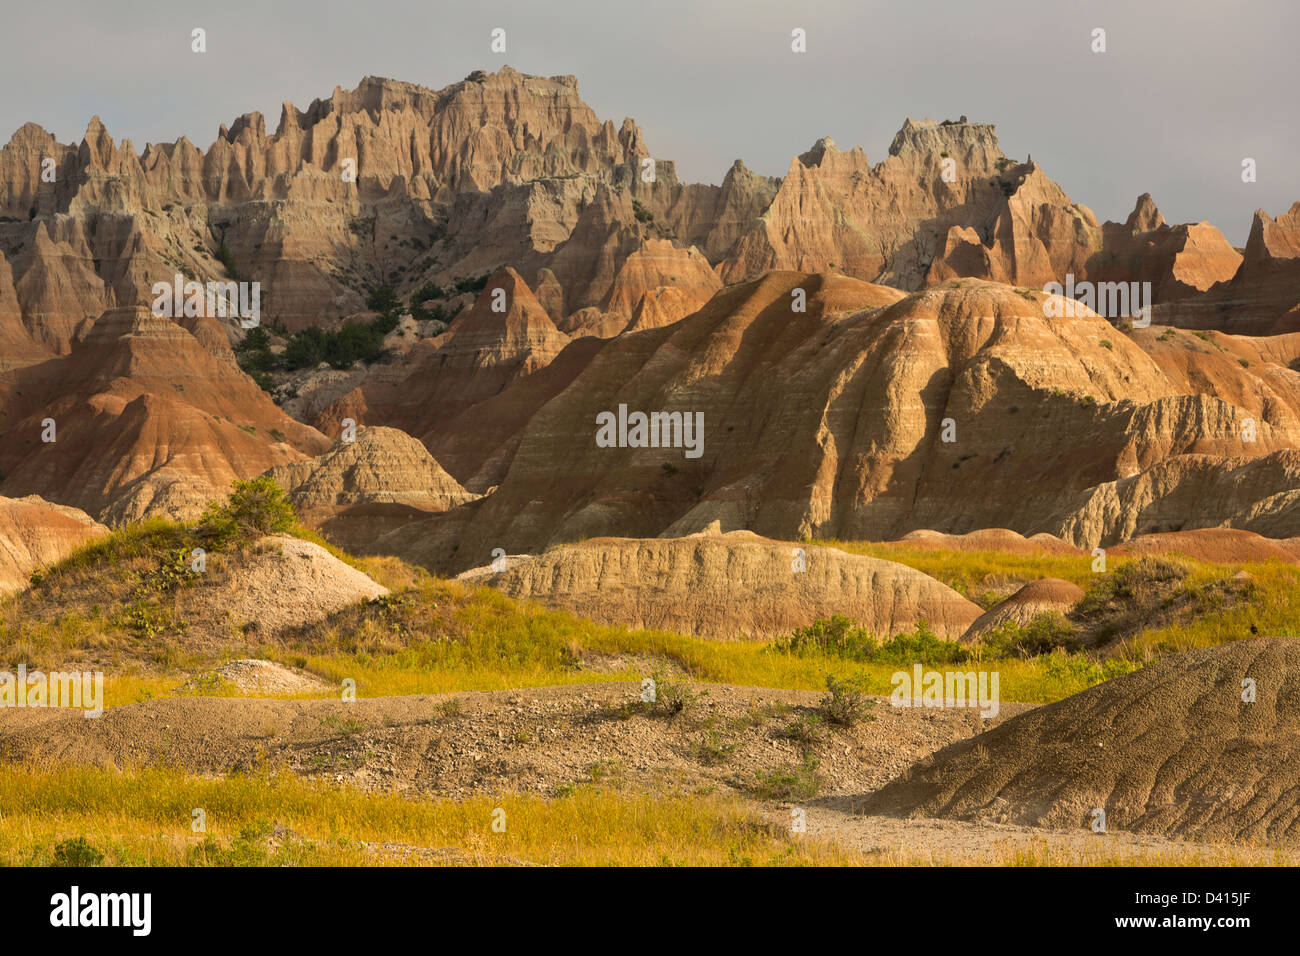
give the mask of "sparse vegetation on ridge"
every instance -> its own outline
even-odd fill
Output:
[[[219,653],[189,651],[181,634],[160,627],[146,642],[119,623],[132,584],[117,598],[99,583],[108,564],[135,580],[160,566],[191,540],[189,530],[158,520],[118,531],[46,571],[37,590],[9,600],[0,612],[0,656],[50,666],[91,653],[116,659],[107,676],[108,705],[170,694],[198,668],[228,657],[261,657],[310,672],[332,686],[351,676],[363,696],[469,691],[642,679],[649,668],[640,663],[607,670],[590,666],[603,658],[655,661],[665,671],[698,682],[822,691],[828,674],[838,679],[860,678],[869,693],[889,694],[891,673],[912,661],[961,662],[983,657],[998,660],[1003,700],[1053,701],[1166,652],[1249,635],[1252,623],[1264,633],[1296,633],[1300,619],[1300,569],[1268,563],[1245,565],[1255,584],[1247,600],[1215,603],[1211,586],[1239,569],[1191,562],[1186,584],[1205,612],[1196,618],[1159,623],[1119,639],[1103,660],[1094,653],[1026,653],[1050,649],[1043,625],[997,630],[984,645],[965,649],[955,642],[940,641],[923,628],[876,643],[848,622],[813,624],[781,643],[779,654],[763,643],[721,642],[668,633],[597,625],[563,612],[515,601],[490,589],[437,578],[394,558],[356,559],[330,549],[393,590],[391,597],[345,609],[274,640],[232,643]],[[963,581],[978,591],[1008,578],[1012,587],[1034,577],[1071,577],[1087,587],[1100,583],[1084,559],[925,551],[861,545],[867,554],[877,549],[948,582]],[[291,533],[320,542],[320,538],[296,526]],[[1112,575],[1128,564],[1117,558]]]

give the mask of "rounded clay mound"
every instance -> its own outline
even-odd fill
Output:
[[[1111,554],[1140,556],[1158,554],[1178,554],[1197,560],[1216,562],[1249,562],[1274,560],[1286,563],[1300,563],[1300,539],[1271,539],[1247,530],[1223,528],[1203,529],[1142,535],[1111,549]]]
[[[774,541],[743,531],[720,535],[697,535],[668,539],[603,538],[556,547],[539,556],[509,557],[502,572],[486,567],[465,572],[460,578],[488,584],[516,598],[532,598],[602,623],[667,630],[713,638],[765,639],[784,634],[817,620],[841,613],[883,637],[912,629],[924,619],[939,636],[959,637],[980,614],[980,608],[937,580],[900,564],[829,548]],[[801,553],[807,570],[793,571]]]
[[[1281,844],[1300,840],[1300,639],[1260,638],[1189,651],[1011,719],[992,730],[937,752],[867,799],[862,809],[869,813],[1007,823],[1060,829],[1089,828],[1096,808],[1105,809],[1107,828],[1190,839]],[[1243,681],[1253,681],[1254,701],[1244,703]]]
[[[1077,555],[1083,553],[1080,549],[1051,534],[1041,533],[1026,537],[1012,530],[1000,528],[986,528],[963,534],[951,534],[930,530],[917,530],[904,535],[898,542],[917,547],[965,552],[982,551],[994,551],[1012,554],[1043,555]]]
[[[1043,578],[1029,583],[982,615],[972,625],[962,639],[967,641],[976,640],[995,627],[1009,621],[1022,626],[1029,624],[1036,616],[1045,613],[1058,613],[1063,615],[1076,603],[1084,597],[1084,591],[1072,582],[1055,578]]]

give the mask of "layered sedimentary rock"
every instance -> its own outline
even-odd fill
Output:
[[[882,637],[911,630],[924,620],[942,637],[959,637],[980,614],[980,608],[931,577],[900,564],[823,547],[767,540],[744,531],[721,535],[697,535],[672,540],[604,538],[556,548],[539,555],[507,557],[498,568],[490,564],[462,574],[462,579],[488,584],[516,597],[538,600],[597,621],[725,639],[759,639],[775,637],[840,613]]]
[[[909,532],[896,542],[911,547],[929,550],[949,550],[967,552],[991,551],[1012,554],[1080,555],[1082,551],[1057,537],[1046,533],[1040,533],[1027,537],[1008,529],[990,528],[975,531],[960,535],[947,534],[926,529]]]
[[[1171,226],[1166,223],[1149,194],[1142,194],[1125,224],[1106,222],[1103,227],[1103,248],[1087,262],[1087,279],[1096,282],[1150,282],[1153,301],[1169,302],[1208,290],[1217,283],[1230,280],[1242,263],[1242,256],[1215,227],[1207,222]]]
[[[285,103],[274,132],[256,112],[224,126],[206,151],[185,140],[137,149],[92,120],[80,144],[66,145],[28,124],[0,154],[0,492],[43,494],[114,522],[150,513],[189,514],[232,480],[321,453],[345,422],[396,427],[419,439],[461,487],[478,496],[412,533],[413,548],[438,567],[467,567],[455,548],[504,536],[526,551],[587,534],[649,536],[745,527],[781,539],[817,534],[890,539],[921,528],[954,535],[994,526],[1089,547],[1148,532],[1218,525],[1287,534],[1291,513],[1288,459],[1300,430],[1300,335],[1294,333],[1299,206],[1275,219],[1259,212],[1241,258],[1208,223],[1169,227],[1146,195],[1125,223],[1101,225],[1031,161],[1005,157],[989,124],[908,120],[879,164],[822,138],[777,180],[734,163],[719,186],[681,183],[671,160],[654,157],[634,121],[602,122],[580,97],[573,77],[532,77],[505,68],[436,90],[372,77],[301,110]],[[146,315],[154,283],[182,276],[260,283],[262,320],[281,332],[362,316],[369,288],[390,284],[406,302],[421,289],[446,318],[403,321],[382,363],[300,370],[303,389],[284,406],[321,432],[293,423],[239,372],[229,344],[244,334],[230,318],[198,314],[173,321]],[[1209,329],[1203,337],[1157,327],[1127,334],[1092,313],[1051,319],[1039,287],[1070,274],[1079,280],[1152,283],[1158,322]],[[620,410],[705,415],[700,454],[594,445],[595,415]],[[1183,506],[1241,475],[1215,503]],[[46,417],[57,422],[58,443],[39,442]]]
[[[509,459],[495,462],[496,490],[486,498],[380,543],[439,567],[467,567],[484,548],[529,553],[562,541],[620,533],[645,537],[743,528],[774,538],[891,539],[921,528],[957,535],[987,527],[1060,536],[1073,546],[1110,545],[1142,533],[1225,524],[1291,535],[1291,460],[1300,444],[1294,373],[1263,361],[1221,378],[1169,373],[1136,341],[1084,308],[1075,317],[1050,317],[1046,295],[986,282],[960,281],[907,296],[845,278],[769,272],[763,279],[723,290],[702,310],[675,325],[560,354],[548,368],[555,391],[540,405],[536,390],[512,386],[491,399],[496,411],[515,410]],[[597,415],[620,410],[702,415],[704,441],[695,456],[679,441],[602,447],[597,441]],[[461,457],[449,468],[463,480],[483,471],[483,461]],[[1173,344],[1200,349],[1202,339],[1177,332]],[[809,310],[792,307],[802,292]]]
[[[994,729],[951,746],[926,759],[863,802],[865,812],[914,817],[923,816],[1083,830],[1094,823],[1094,808],[1105,808],[1107,829],[1206,840],[1294,843],[1300,836],[1292,787],[1300,768],[1296,710],[1290,703],[1300,692],[1300,642],[1286,638],[1261,638],[1188,651],[1009,720]],[[1258,700],[1242,703],[1242,686],[1248,677],[1258,689]]]
[[[602,122],[580,98],[574,77],[529,77],[507,68],[496,74],[479,73],[439,91],[374,76],[301,110],[286,102],[273,133],[260,113],[245,114],[221,130],[206,152],[184,139],[136,151],[129,139],[117,143],[96,116],[78,145],[61,144],[32,123],[17,131],[0,153],[0,250],[12,271],[11,283],[0,267],[0,336],[11,337],[6,289],[12,282],[27,335],[47,350],[66,351],[77,323],[110,307],[148,304],[150,285],[176,275],[260,281],[266,293],[265,319],[291,331],[359,312],[369,285],[392,283],[405,295],[429,281],[445,283],[512,265],[536,283],[544,269],[560,277],[558,318],[586,311],[578,323],[610,335],[638,319],[644,325],[674,320],[700,304],[719,285],[699,247],[719,256],[773,194],[770,181],[735,168],[721,187],[679,184],[671,162],[660,162],[654,181],[642,181],[643,162],[650,155],[634,122]],[[25,340],[21,350],[40,357]]]
[[[13,365],[67,350],[77,325],[107,308],[147,304],[151,285],[177,275],[261,282],[266,320],[292,331],[358,313],[371,286],[391,283],[404,298],[429,283],[444,285],[511,266],[534,288],[554,322],[567,334],[605,336],[667,324],[697,309],[721,285],[774,269],[833,271],[910,290],[964,275],[1028,286],[1089,274],[1094,261],[1113,273],[1158,276],[1161,294],[1204,288],[1234,254],[1209,226],[1129,225],[1104,234],[1089,209],[1072,201],[1036,164],[1003,156],[991,124],[907,120],[883,161],[873,166],[859,147],[844,153],[827,137],[793,160],[784,179],[758,176],[737,159],[719,185],[681,183],[671,160],[654,157],[634,121],[604,122],[582,101],[574,77],[530,77],[506,67],[496,74],[476,73],[439,91],[373,76],[300,110],[286,102],[273,132],[260,112],[245,114],[222,128],[206,151],[184,139],[137,149],[93,118],[79,144],[63,144],[30,123],[0,151],[0,256],[0,335]],[[1278,255],[1278,241],[1261,234],[1259,254]],[[1266,232],[1287,228],[1269,219]]]
[[[969,642],[978,641],[1003,625],[1026,626],[1040,615],[1049,614],[1063,615],[1084,596],[1084,590],[1071,582],[1054,578],[1043,578],[1027,584],[980,616],[963,635],[962,640]]]
[[[1149,534],[1140,536],[1115,547],[1108,553],[1119,556],[1182,555],[1199,560],[1223,563],[1273,561],[1291,564],[1300,563],[1300,537],[1273,539],[1248,531],[1229,528],[1207,528],[1196,530]]]
[[[340,441],[316,459],[273,467],[267,474],[283,489],[301,519],[318,527],[341,546],[355,552],[365,552],[379,536],[417,518],[455,507],[479,497],[469,492],[444,471],[418,440],[394,428],[358,428],[353,441]]]
[[[52,501],[80,508],[111,525],[151,513],[190,518],[210,499],[224,496],[232,480],[255,476],[268,468],[324,451],[329,443],[320,433],[289,418],[239,369],[213,355],[183,326],[137,307],[107,311],[73,340],[69,354],[0,376],[0,493],[14,497],[38,493]]]
[[[1155,313],[1157,323],[1196,329],[1210,329],[1250,335],[1274,335],[1300,331],[1300,201],[1274,219],[1262,210],[1256,210],[1241,266],[1228,282],[1220,282],[1202,294],[1158,307]]]
[[[41,567],[57,562],[79,547],[107,533],[107,529],[78,509],[53,504],[33,495],[23,498],[0,498],[0,597],[27,586],[31,572]]]
[[[885,160],[873,167],[859,147],[844,153],[827,137],[793,160],[777,194],[757,225],[741,236],[721,267],[723,278],[733,282],[772,268],[809,271],[839,270],[847,274],[908,289],[954,277],[973,276],[1024,285],[1042,285],[1071,271],[1083,275],[1085,261],[1101,244],[1100,229],[1091,211],[1074,203],[1032,162],[1018,163],[1002,154],[992,125],[970,123],[907,121],[896,137]]]
[[[511,268],[492,276],[472,307],[456,318],[446,332],[430,342],[418,345],[409,352],[399,375],[371,376],[317,414],[316,425],[331,434],[345,417],[360,422],[396,426],[427,441],[437,454],[437,446],[429,440],[430,431],[443,429],[465,412],[550,364],[571,340],[559,330],[522,278]]]

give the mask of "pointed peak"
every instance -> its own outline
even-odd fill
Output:
[[[291,101],[284,101],[282,104],[281,117],[277,128],[276,135],[280,135],[290,129],[301,129],[301,122],[302,116]]]
[[[1148,232],[1153,231],[1163,226],[1166,222],[1156,205],[1150,193],[1143,193],[1137,200],[1134,209],[1126,221],[1126,226],[1136,232]]]
[[[261,112],[256,111],[243,114],[234,121],[226,135],[226,139],[231,142],[235,142],[244,130],[250,130],[255,139],[260,140],[265,139],[265,118]]]
[[[34,122],[27,122],[17,129],[11,137],[9,144],[14,145],[24,143],[34,143],[43,145],[50,144],[58,144],[55,136]]]
[[[831,137],[825,136],[816,141],[809,151],[799,155],[798,160],[802,165],[809,168],[820,165],[827,153],[835,153],[839,151]]]
[[[740,182],[744,182],[752,177],[752,173],[741,159],[737,158],[733,163],[725,175],[723,181],[723,187]]]

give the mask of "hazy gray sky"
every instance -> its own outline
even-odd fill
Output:
[[[780,3],[769,0],[468,0],[458,3],[394,0],[310,0],[200,3],[193,0],[46,0],[9,6],[1,70],[0,141],[26,121],[36,121],[65,141],[79,141],[92,114],[99,114],[116,140],[171,141],[183,134],[206,149],[220,125],[247,111],[262,110],[273,128],[285,99],[301,107],[371,73],[442,88],[476,69],[512,68],[541,75],[576,74],[584,98],[603,119],[635,118],[655,156],[676,160],[681,177],[717,183],[736,157],[763,174],[784,175],[791,157],[827,134],[843,148],[862,144],[872,162],[881,160],[905,116],[994,122],[1007,155],[1032,156],[1069,194],[1105,220],[1126,218],[1138,193],[1150,191],[1169,222],[1211,220],[1240,246],[1256,207],[1276,216],[1300,198],[1299,1],[1289,0],[807,0]],[[196,25],[208,30],[208,54],[192,55],[188,36]],[[490,29],[507,29],[506,55],[489,52]],[[790,30],[807,29],[808,53],[790,52]],[[1258,182],[1241,183],[1242,157],[1257,159]],[[1106,29],[1108,53],[1091,52],[1091,30]]]

